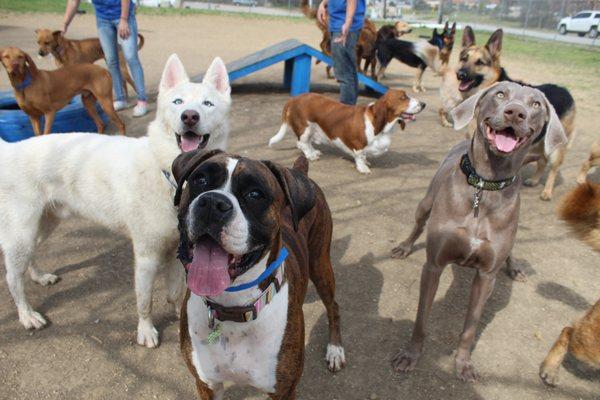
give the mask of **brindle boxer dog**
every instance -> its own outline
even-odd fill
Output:
[[[543,128],[547,126],[545,145],[548,154],[567,141],[564,131],[553,107],[540,90],[510,82],[502,82],[475,94],[453,110],[454,129],[461,129],[476,117],[477,128],[471,140],[465,140],[454,147],[441,165],[430,184],[427,194],[417,208],[415,225],[409,237],[393,250],[393,257],[404,258],[411,253],[414,244],[428,221],[426,245],[426,261],[422,270],[418,312],[410,344],[395,356],[392,362],[395,371],[408,372],[414,369],[421,354],[426,333],[425,327],[444,267],[452,263],[475,269],[466,319],[455,359],[456,374],[462,381],[473,381],[479,378],[471,362],[471,352],[477,325],[486,302],[492,292],[498,272],[509,256],[515,239],[519,217],[521,179],[519,171],[533,142]]]
[[[208,152],[199,151],[183,154],[174,161],[173,172],[179,187],[174,201],[179,205],[179,223],[181,243],[179,255],[186,269],[188,289],[181,313],[180,331],[181,349],[189,369],[195,379],[200,400],[222,399],[224,381],[249,385],[269,394],[272,399],[295,399],[295,390],[301,376],[304,357],[304,321],[302,308],[309,277],[314,284],[325,305],[329,322],[329,341],[326,358],[330,371],[339,371],[346,362],[341,340],[338,306],[334,299],[335,283],[330,258],[330,245],[332,234],[331,214],[324,195],[318,186],[307,177],[308,161],[302,156],[290,170],[268,161],[257,161],[216,151]]]

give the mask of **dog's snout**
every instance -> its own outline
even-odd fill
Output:
[[[181,115],[181,119],[183,123],[187,126],[193,126],[197,124],[200,118],[199,114],[197,111],[193,110],[185,110]]]
[[[204,220],[213,222],[226,220],[233,212],[233,205],[229,199],[225,195],[218,193],[208,193],[201,196],[198,200],[197,207],[197,211]]]
[[[526,109],[522,106],[517,104],[512,104],[505,107],[504,112],[505,119],[515,122],[521,122],[527,118],[527,113]]]

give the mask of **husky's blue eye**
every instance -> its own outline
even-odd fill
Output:
[[[183,100],[179,98],[178,98],[174,100],[173,99],[173,104],[179,105],[183,103]]]
[[[203,105],[209,107],[213,107],[214,105],[211,101],[207,100],[206,99],[203,103]]]

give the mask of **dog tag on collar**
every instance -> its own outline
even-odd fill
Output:
[[[483,190],[480,186],[473,196],[473,200],[472,207],[476,218],[478,215],[479,206],[481,201]]]
[[[214,344],[218,341],[221,335],[221,324],[216,324],[212,329],[207,338],[207,341],[209,345],[213,345]]]

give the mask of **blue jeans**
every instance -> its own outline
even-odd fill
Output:
[[[119,20],[108,20],[96,17],[96,23],[100,41],[105,57],[108,68],[112,78],[113,88],[116,94],[115,101],[121,101],[125,100],[125,94],[123,88],[123,78],[120,71],[118,52],[118,42],[120,42],[124,57],[129,67],[130,72],[135,85],[138,101],[147,101],[144,80],[144,73],[138,55],[137,38],[137,24],[135,14],[131,13],[128,21],[130,32],[130,36],[124,40],[119,38],[118,33],[118,28]]]
[[[335,43],[335,39],[342,34],[339,32],[332,32],[331,37],[331,49],[335,76],[340,85],[340,102],[346,104],[355,105],[357,101],[359,88],[358,79],[356,53],[356,46],[360,33],[360,31],[349,32],[346,41],[345,45],[341,43]]]

